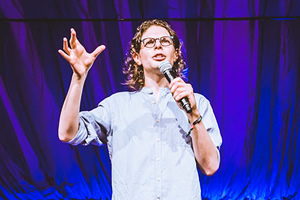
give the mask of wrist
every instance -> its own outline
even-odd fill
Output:
[[[202,116],[200,114],[199,117],[195,120],[191,122],[190,120],[190,126],[191,124],[190,129],[186,136],[189,136],[191,132],[195,127],[196,124],[200,124],[202,120]]]
[[[201,116],[200,111],[199,113],[198,109],[194,109],[189,115],[188,113],[188,119],[190,123],[192,123],[196,120]]]
[[[84,82],[87,76],[87,73],[81,74],[80,75],[74,72],[73,71],[72,78],[73,79],[78,82],[82,82],[83,81]]]

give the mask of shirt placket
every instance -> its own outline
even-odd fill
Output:
[[[162,149],[161,132],[161,112],[159,104],[160,102],[159,100],[157,103],[153,97],[152,103],[153,105],[153,110],[155,121],[154,133],[155,143],[155,180],[156,178],[155,182],[156,198],[157,200],[161,200],[162,192],[162,183],[161,178],[162,173],[161,158],[162,154],[161,149]]]

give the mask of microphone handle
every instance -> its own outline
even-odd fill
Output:
[[[191,113],[192,111],[191,106],[190,108],[190,104],[187,98],[188,97],[183,97],[185,98],[180,99],[180,103],[183,108],[184,108],[187,113]]]
[[[174,79],[175,79],[176,75],[176,73],[172,70],[166,70],[165,69],[164,74],[169,83]]]

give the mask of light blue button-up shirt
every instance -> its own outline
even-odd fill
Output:
[[[81,144],[86,145],[91,143],[96,145],[107,144],[112,165],[112,188],[113,192],[112,197],[113,200],[153,200],[157,199],[164,200],[197,200],[201,199],[201,192],[197,166],[192,147],[192,135],[185,137],[190,128],[187,117],[184,111],[179,108],[168,88],[161,88],[158,102],[157,103],[151,89],[144,87],[141,91],[133,92],[123,92],[117,93],[103,100],[98,107],[90,111],[85,111],[80,113],[80,124],[78,133],[69,143],[73,145]],[[200,113],[203,117],[202,121],[206,128],[215,146],[220,147],[222,141],[219,129],[212,109],[208,100],[199,94],[195,93],[198,108]]]

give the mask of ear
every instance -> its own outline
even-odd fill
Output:
[[[137,65],[141,65],[141,61],[140,56],[139,54],[135,52],[132,56],[132,57],[136,63]]]

